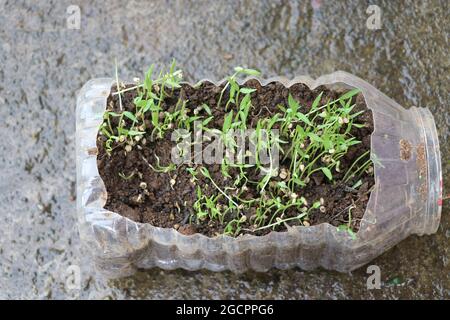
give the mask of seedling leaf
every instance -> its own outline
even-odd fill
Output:
[[[250,88],[241,88],[240,91],[240,93],[245,94],[249,94],[256,91],[256,89]]]
[[[132,114],[132,113],[128,111],[124,111],[123,114],[126,117],[135,122],[137,122],[138,121],[134,114]]]
[[[326,167],[322,167],[321,169],[325,176],[331,181],[332,179],[332,174],[330,170]]]

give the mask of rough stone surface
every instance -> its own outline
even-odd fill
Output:
[[[366,266],[350,274],[321,271],[309,272],[298,270],[243,274],[149,270],[121,280],[105,280],[94,271],[80,248],[75,210],[74,111],[77,90],[90,78],[114,75],[114,58],[118,59],[121,78],[128,79],[141,75],[150,64],[165,65],[174,57],[183,69],[188,80],[207,78],[219,79],[230,73],[236,64],[260,68],[265,76],[307,74],[315,76],[341,69],[364,78],[404,106],[428,106],[435,116],[440,138],[446,191],[450,186],[449,163],[450,147],[448,143],[450,122],[448,89],[450,65],[448,50],[449,28],[448,1],[377,1],[381,11],[381,30],[371,30],[366,27],[368,2],[362,1],[327,2],[319,0],[303,1],[197,1],[188,5],[183,1],[108,1],[107,5],[85,1],[0,1],[0,207],[0,298],[194,298],[260,298],[290,299],[305,298],[450,298],[449,257],[449,202],[445,202],[438,234],[422,237],[412,236],[374,261],[381,269],[382,286],[380,290],[366,290]],[[67,29],[67,7],[77,3],[81,10],[80,30]],[[82,272],[81,288],[73,288],[67,279],[67,272],[78,266]]]

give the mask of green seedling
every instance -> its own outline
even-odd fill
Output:
[[[215,182],[212,178],[208,170],[204,167],[200,168],[200,171],[203,175],[204,176],[209,179],[216,189],[228,199],[230,203],[236,207],[237,209],[238,205],[238,204],[222,190]]]
[[[221,92],[217,105],[218,109],[220,107],[223,95],[229,87],[229,98],[226,103],[225,110],[228,110],[228,107],[231,103],[236,104],[239,97],[239,93],[248,94],[254,91],[254,89],[248,88],[240,88],[237,80],[238,76],[242,75],[255,76],[259,76],[260,72],[256,70],[252,69],[245,68],[239,67],[235,67],[235,73],[227,78],[227,82]]]
[[[156,155],[154,155],[156,159],[156,166],[154,166],[148,162],[148,161],[143,155],[142,158],[147,165],[154,171],[160,173],[167,173],[175,170],[176,169],[176,165],[172,163],[168,164],[170,165],[164,166],[160,165],[160,158]]]
[[[211,220],[218,219],[222,224],[224,215],[221,211],[218,206],[219,201],[222,196],[221,194],[209,196],[209,197],[203,194],[200,186],[197,186],[196,193],[197,197],[197,201],[194,203],[193,207],[196,213],[196,218],[201,221],[206,219],[207,217]]]
[[[351,206],[350,206],[348,210],[348,219],[349,219],[347,224],[343,224],[338,227],[337,226],[338,231],[343,231],[347,232],[352,239],[352,240],[356,240],[356,235],[354,231],[352,230],[351,225],[352,221],[352,217],[351,210],[355,207]]]
[[[192,168],[188,167],[190,168],[186,168],[186,171],[192,176],[191,180],[192,182],[196,182],[198,180],[197,175],[198,174],[196,170],[197,169]]]
[[[349,181],[352,178],[358,175],[358,173],[363,172],[370,166],[372,162],[370,158],[370,150],[364,153],[355,160],[348,169],[343,178],[343,180],[345,183]],[[365,159],[363,158],[366,158],[369,157],[369,159],[365,161],[358,167],[357,165]]]
[[[120,94],[119,95],[119,103],[120,111],[124,110],[123,109],[122,101],[122,97],[120,93],[120,86],[118,72],[118,68],[117,59],[115,59],[115,69],[116,87],[116,93]]]
[[[313,177],[321,176],[330,184],[340,181],[353,191],[362,186],[362,173],[373,171],[373,165],[378,165],[376,157],[368,151],[359,157],[347,168],[342,168],[342,159],[350,149],[361,142],[352,136],[352,129],[364,127],[357,121],[362,112],[354,112],[353,98],[360,90],[352,90],[333,100],[325,100],[323,92],[319,93],[310,106],[301,105],[290,93],[287,98],[287,105],[279,105],[277,111],[270,111],[264,116],[251,121],[255,110],[261,110],[261,106],[252,105],[252,96],[256,89],[241,86],[238,81],[239,76],[258,76],[260,71],[236,67],[233,74],[227,78],[217,102],[217,107],[222,107],[223,96],[227,93],[227,100],[224,104],[225,112],[222,128],[215,127],[215,112],[207,104],[195,105],[181,94],[182,71],[176,69],[175,60],[167,71],[155,72],[153,64],[147,71],[142,82],[138,81],[133,86],[121,87],[116,62],[115,75],[116,90],[112,95],[118,95],[119,106],[113,110],[110,106],[104,114],[100,130],[105,142],[105,149],[109,155],[117,148],[125,148],[125,156],[135,147],[142,148],[143,140],[163,139],[173,130],[183,129],[186,135],[192,136],[196,125],[205,132],[213,133],[219,137],[228,153],[220,164],[221,186],[214,180],[206,167],[186,168],[192,182],[196,187],[196,200],[193,206],[194,212],[190,218],[198,222],[208,220],[222,225],[224,235],[239,236],[243,231],[256,232],[267,229],[279,230],[280,226],[307,225],[311,215],[321,209],[320,200],[309,205],[301,195]],[[239,150],[234,134],[247,130],[250,123],[255,123],[254,134],[251,138],[254,150],[236,155],[242,158],[255,160],[251,163],[235,162],[233,158]],[[152,171],[167,175],[178,168],[173,162],[163,166],[157,155],[152,164],[140,155]],[[122,95],[133,89],[136,93],[132,107],[123,104]],[[354,236],[351,229],[352,219],[351,207],[348,213],[348,223],[338,227]],[[273,150],[282,154],[280,166],[276,164],[272,156]],[[129,180],[135,175],[134,171],[129,175],[118,173],[122,179]],[[196,137],[193,142],[189,142],[189,146],[205,143]],[[197,183],[204,177],[208,183],[204,185]],[[254,213],[250,218],[244,215],[252,209]],[[213,189],[208,190],[207,184],[212,184]],[[274,133],[274,129],[279,130],[279,135]]]
[[[121,178],[125,180],[129,180],[133,178],[135,174],[135,171],[132,172],[132,173],[127,176],[128,175],[126,175],[122,172],[121,172],[118,174]]]

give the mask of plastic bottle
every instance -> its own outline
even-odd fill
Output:
[[[113,277],[130,275],[138,268],[150,268],[156,266],[165,269],[182,268],[192,270],[203,268],[215,271],[228,270],[240,272],[250,269],[265,271],[273,267],[284,269],[298,267],[308,270],[318,267],[346,272],[360,267],[412,234],[422,235],[436,233],[439,224],[442,202],[442,177],[438,137],[432,114],[427,108],[404,108],[363,80],[345,72],[339,71],[314,80],[306,76],[301,76],[291,80],[280,77],[260,81],[262,85],[278,80],[287,86],[297,83],[303,83],[313,88],[323,84],[332,88],[359,88],[373,113],[374,121],[374,131],[371,138],[371,157],[374,162],[375,187],[371,194],[365,213],[355,239],[327,223],[305,227],[293,227],[285,232],[272,232],[264,236],[245,235],[238,238],[223,236],[210,238],[200,234],[188,236],[178,233],[175,229],[155,227],[149,224],[138,223],[104,209],[107,196],[105,188],[98,172],[96,158],[96,138],[113,79],[93,79],[84,85],[77,98],[76,124],[77,178],[77,209],[79,216],[80,235],[87,249],[91,253],[98,268],[107,276]]]

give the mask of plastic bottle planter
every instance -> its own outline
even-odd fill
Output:
[[[91,80],[82,87],[77,99],[76,125],[77,175],[77,209],[80,220],[80,233],[98,268],[109,277],[130,275],[138,268],[150,268],[156,266],[165,269],[182,268],[192,270],[203,268],[216,271],[229,270],[240,272],[250,269],[265,271],[273,267],[284,269],[298,267],[308,270],[319,266],[344,272],[358,268],[412,234],[424,235],[436,232],[440,221],[442,177],[438,139],[433,117],[428,109],[413,107],[407,110],[361,79],[344,72],[336,72],[314,80],[308,77],[297,77],[292,80],[277,78],[260,81],[264,85],[273,81],[279,81],[288,87],[295,83],[303,83],[312,88],[322,85],[330,87],[353,87],[361,90],[374,118],[374,130],[371,141],[371,156],[375,163],[375,186],[372,192],[356,239],[326,223],[307,227],[294,227],[285,232],[272,232],[264,236],[245,235],[236,239],[228,236],[209,238],[201,234],[183,235],[173,229],[155,227],[149,224],[138,223],[104,209],[107,195],[103,182],[98,173],[96,154],[96,138],[113,80],[104,78]]]

